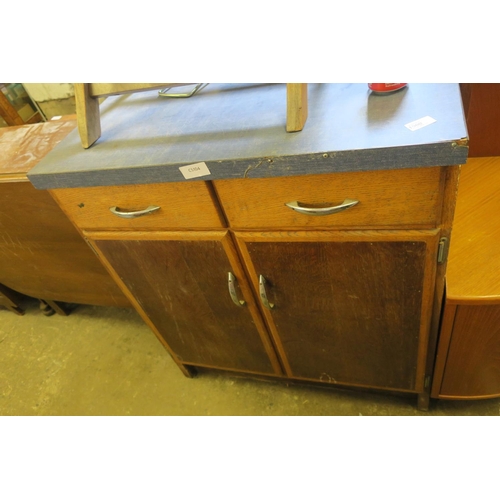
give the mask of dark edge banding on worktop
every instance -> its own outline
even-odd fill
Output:
[[[259,178],[347,172],[455,165],[463,164],[467,161],[468,145],[458,141],[419,145],[409,145],[404,147],[367,149],[286,156],[211,161],[206,163],[211,175],[186,180],[179,169],[184,163],[156,166],[142,166],[121,168],[78,170],[53,173],[28,173],[29,181],[38,189],[49,189],[159,183],[168,182],[189,182],[228,179]]]

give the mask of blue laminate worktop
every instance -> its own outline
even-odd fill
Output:
[[[77,129],[72,132],[29,173],[29,179],[38,189],[187,181],[179,168],[204,161],[208,174],[192,180],[271,177],[334,172],[450,165],[466,163],[468,150],[467,133],[458,84],[409,84],[407,88],[389,95],[372,95],[366,84],[308,84],[309,114],[302,132],[289,133],[285,132],[286,114],[286,84],[216,84],[212,83],[193,97],[186,99],[163,98],[155,91],[109,97],[101,106],[101,138],[86,151],[81,145]],[[413,131],[405,125],[428,117],[434,122]]]

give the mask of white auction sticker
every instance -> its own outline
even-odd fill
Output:
[[[422,118],[409,123],[405,125],[405,127],[412,131],[414,131],[429,125],[437,121],[433,118],[429,116],[426,116]]]
[[[181,172],[185,179],[190,179],[203,176],[209,175],[211,174],[207,166],[204,162],[199,162],[201,163],[197,163],[181,167],[179,167],[180,172]]]

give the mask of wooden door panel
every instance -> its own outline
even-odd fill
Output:
[[[500,307],[496,305],[464,306],[459,305],[454,319],[452,336],[447,358],[446,365],[440,395],[447,397],[491,397],[500,395]]]
[[[232,301],[228,292],[227,280],[228,272],[233,271],[221,241],[155,240],[96,240],[95,244],[128,288],[169,346],[183,363],[194,364],[263,373],[275,373],[248,306],[238,307]]]
[[[421,238],[416,241],[293,241],[293,236],[284,241],[274,238],[272,242],[239,233],[242,239],[248,238],[242,247],[244,258],[251,263],[255,287],[260,273],[265,277],[269,301],[276,306],[265,313],[279,339],[291,376],[330,382],[416,391],[417,381],[417,367],[422,351],[422,331],[427,332],[430,316],[431,271],[427,270],[429,255],[428,243]],[[423,299],[424,287],[428,289],[424,306]]]

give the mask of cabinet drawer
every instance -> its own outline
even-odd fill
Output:
[[[430,228],[438,224],[441,212],[442,175],[441,167],[340,173],[276,178],[213,181],[230,225],[239,228],[325,227],[362,228],[372,227],[383,228],[401,227]],[[302,214],[287,206],[286,203],[298,202],[299,207],[325,208],[341,205],[346,200],[356,200],[357,204],[346,209],[327,215],[319,216]]]
[[[208,185],[204,182],[187,182],[185,183],[171,183],[60,189],[51,191],[51,193],[75,224],[82,229],[165,229],[176,228],[191,229],[224,227],[217,207],[213,199]],[[123,218],[111,212],[113,206],[120,212],[142,211],[150,207],[161,207],[150,213],[132,218]]]

